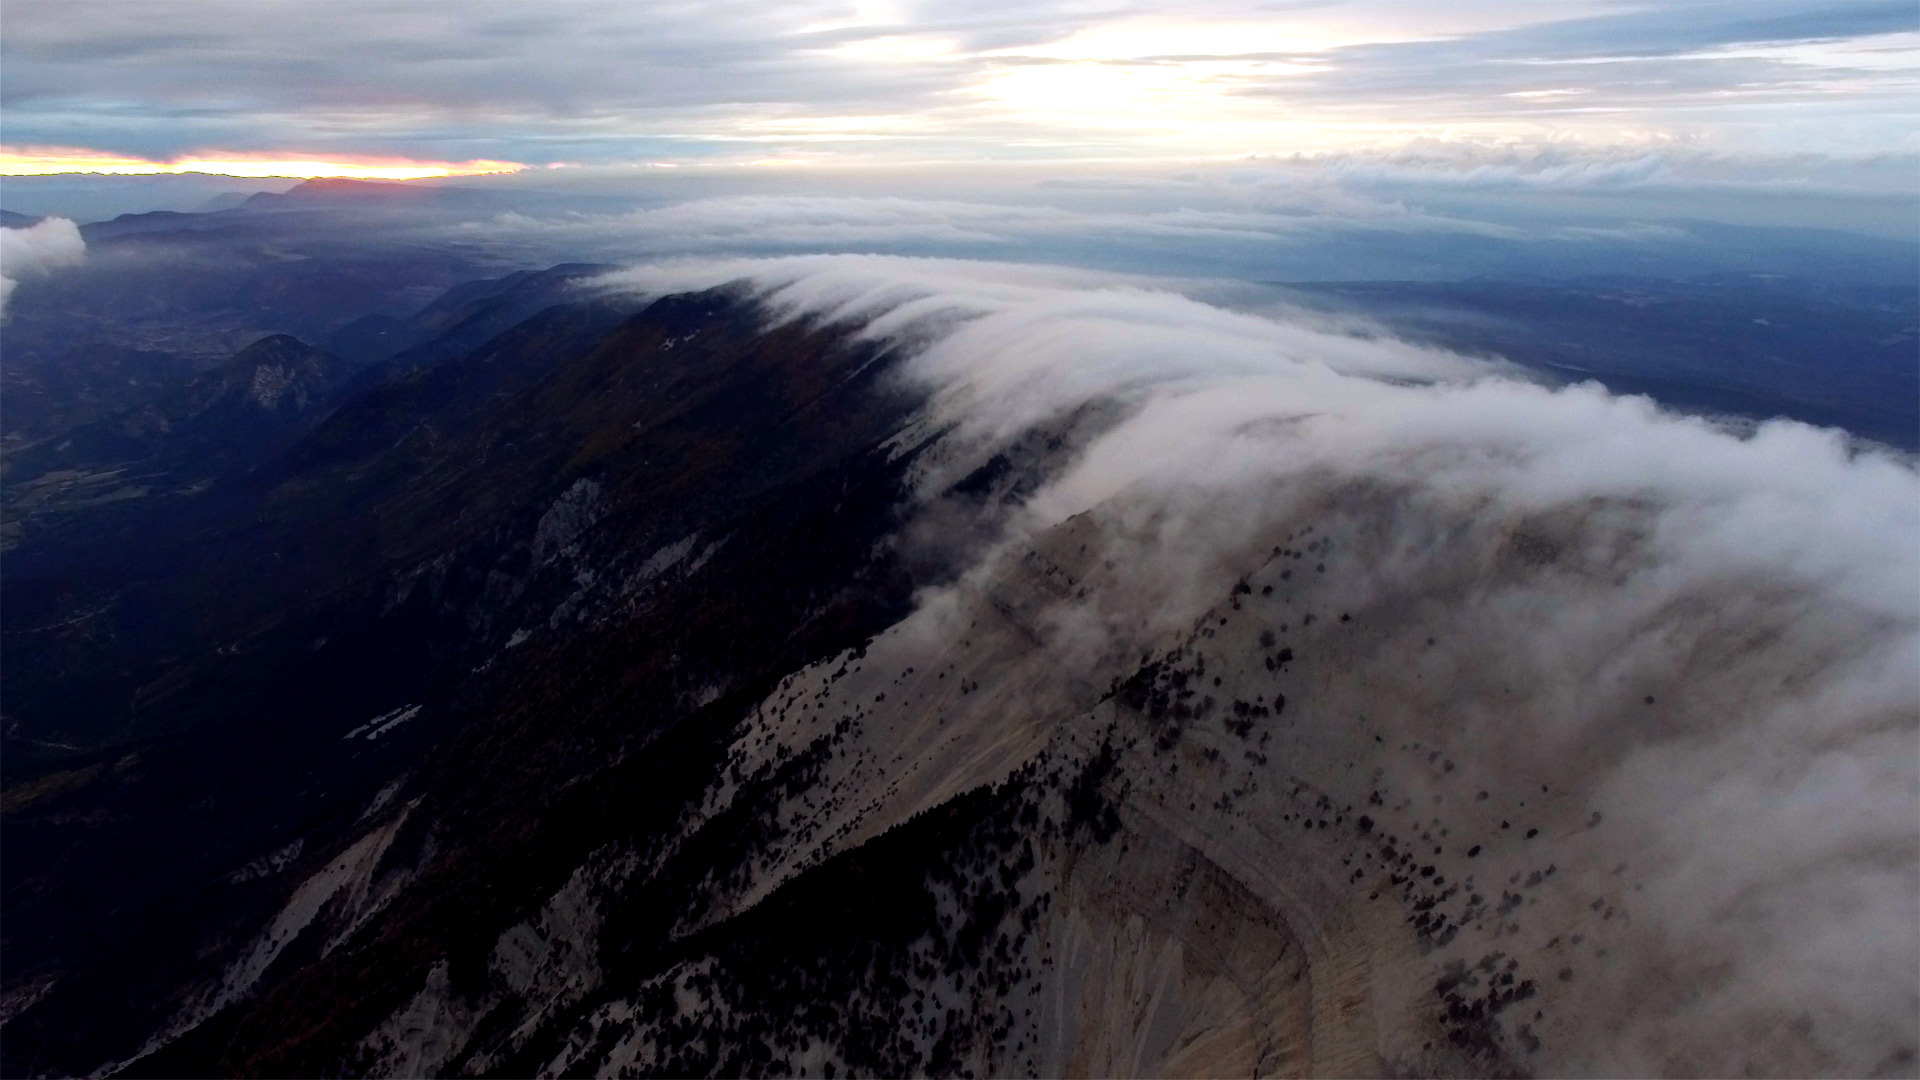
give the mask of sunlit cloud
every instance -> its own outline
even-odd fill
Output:
[[[1194,125],[1214,126],[1229,103],[1225,99],[1239,82],[1257,73],[1259,65],[1240,62],[1167,64],[1163,65],[1071,62],[1010,68],[988,77],[973,92],[1028,118],[1066,124],[1125,129],[1146,126],[1192,129]]]
[[[1376,27],[1370,32],[1361,28],[1295,20],[1204,20],[1136,19],[1088,28],[1051,44],[1006,51],[1006,54],[1070,61],[1103,61],[1157,57],[1218,57],[1270,54],[1314,53],[1357,44],[1373,44],[1416,39]]]
[[[521,163],[489,160],[441,162],[355,156],[329,159],[291,156],[279,153],[232,153],[216,151],[159,161],[72,147],[0,146],[0,176],[35,176],[84,173],[106,175],[206,174],[250,178],[349,178],[393,181],[513,173],[528,167]]]
[[[889,35],[846,42],[823,51],[834,58],[863,63],[922,63],[960,57],[959,53],[953,40],[947,37],[923,35]]]

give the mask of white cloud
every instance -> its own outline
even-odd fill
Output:
[[[25,228],[0,228],[0,316],[4,315],[8,300],[20,281],[26,278],[42,276],[56,269],[77,265],[85,259],[86,245],[75,223],[64,218],[50,218]]]

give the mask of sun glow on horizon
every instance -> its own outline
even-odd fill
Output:
[[[0,146],[0,176],[37,176],[67,174],[126,175],[203,174],[250,178],[341,178],[394,181],[516,173],[529,167],[523,163],[475,159],[463,162],[424,161],[352,155],[341,157],[305,157],[273,152],[203,152],[160,161],[72,147]]]

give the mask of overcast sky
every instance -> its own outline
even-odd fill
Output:
[[[1430,2],[1142,3],[1100,0],[853,1],[729,0],[599,3],[194,3],[7,0],[0,32],[0,98],[9,146],[58,146],[162,160],[212,150],[578,164],[1156,159],[1380,151],[1423,142],[1482,148],[1553,148],[1562,155],[1662,147],[1739,157],[1916,155],[1920,145],[1913,118],[1920,72],[1920,16],[1913,2],[1827,3]]]

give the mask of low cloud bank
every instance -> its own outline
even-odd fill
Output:
[[[618,213],[506,214],[456,227],[456,235],[484,236],[489,243],[521,245],[537,251],[594,250],[633,258],[684,252],[755,255],[828,250],[943,253],[1006,258],[1025,244],[1103,248],[1148,244],[1165,253],[1167,245],[1273,245],[1317,242],[1341,230],[1429,234],[1514,242],[1528,238],[1529,231],[1491,222],[1417,212],[1399,203],[1359,199],[1330,188],[1304,185],[1282,188],[1195,192],[1176,188],[1156,205],[1059,206],[1031,200],[1029,194],[994,202],[989,191],[968,199],[830,194],[748,194],[705,197]],[[1178,196],[1202,195],[1183,205]]]
[[[933,260],[821,257],[656,267],[615,275],[614,284],[649,292],[743,280],[784,317],[850,321],[911,351],[902,374],[930,392],[930,430],[945,430],[948,467],[929,470],[928,499],[960,473],[1038,433],[1077,430],[1077,443],[953,589],[980,587],[995,565],[1072,519],[1102,521],[1123,588],[1062,604],[1045,642],[1062,669],[1099,685],[1191,623],[1310,513],[1358,559],[1325,578],[1341,605],[1390,626],[1417,618],[1455,651],[1444,669],[1393,635],[1348,657],[1319,693],[1398,738],[1446,748],[1462,782],[1502,791],[1553,790],[1579,810],[1554,839],[1563,904],[1528,916],[1578,926],[1606,907],[1608,946],[1578,960],[1581,980],[1553,988],[1566,1019],[1545,1062],[1552,1071],[1719,1074],[1912,1072],[1920,1006],[1920,477],[1910,459],[1853,445],[1841,433],[1778,420],[1742,434],[1585,385],[1554,391],[1515,379],[1495,365],[1378,337],[1355,337],[1221,310],[1175,294],[1075,272]],[[1383,756],[1380,775],[1411,793],[1442,790]],[[946,606],[931,593],[923,617]]]
[[[0,228],[0,317],[4,317],[10,296],[21,280],[45,275],[57,269],[78,265],[85,260],[86,246],[76,223],[63,218],[50,218],[25,228]]]
[[[1818,196],[1818,176],[1777,177],[1734,193],[1721,184],[1665,184],[1678,167],[1668,153],[1600,159],[1553,155],[1453,158],[1437,148],[1424,155],[1260,160],[1187,169],[1008,171],[950,176],[890,173],[894,186],[858,177],[725,175],[636,180],[624,191],[647,191],[653,205],[609,209],[613,194],[591,203],[531,194],[511,212],[429,226],[438,236],[497,247],[533,262],[586,258],[628,262],[689,255],[766,257],[827,251],[1065,264],[1129,272],[1280,281],[1459,279],[1482,273],[1508,280],[1580,278],[1614,274],[1681,279],[1728,273],[1803,275],[1815,264],[1829,281],[1883,285],[1913,279],[1913,232],[1906,220],[1858,233],[1779,229],[1786,224],[1858,226],[1896,204],[1901,215],[1912,198],[1889,192]]]

